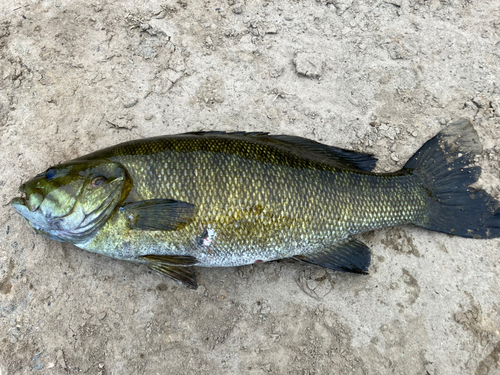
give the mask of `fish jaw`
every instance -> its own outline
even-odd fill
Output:
[[[24,221],[38,233],[52,239],[59,240],[58,238],[52,235],[48,232],[42,229],[41,221],[46,222],[43,219],[43,215],[38,211],[39,205],[37,208],[32,210],[28,205],[29,200],[22,197],[17,197],[12,199],[10,203],[13,208],[20,214]]]
[[[38,210],[40,204],[35,208],[29,206],[29,201],[22,197],[16,197],[11,200],[10,205],[15,209],[17,213],[21,215],[24,220],[31,226],[36,229],[36,228],[33,224],[34,221],[36,221],[36,217],[39,216]]]
[[[28,225],[34,229],[36,233],[41,234],[48,238],[60,241],[66,241],[68,236],[63,233],[63,231],[58,231],[57,235],[53,234],[53,231],[45,229],[51,224],[52,220],[42,213],[40,207],[40,203],[35,209],[33,205],[29,204],[30,200],[22,197],[16,197],[11,200],[10,204],[16,211],[24,220]]]

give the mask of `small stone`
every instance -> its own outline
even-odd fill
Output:
[[[403,45],[399,43],[395,42],[390,42],[387,47],[390,57],[394,60],[404,60],[409,58],[411,54],[409,50]]]
[[[495,113],[496,117],[500,117],[500,101],[496,100],[492,100],[490,104],[492,108],[494,113]]]
[[[64,354],[62,350],[60,348],[56,353],[56,361],[59,366],[64,369],[68,368],[67,367],[64,357]]]
[[[425,367],[426,373],[430,375],[434,375],[435,373],[435,368],[434,363],[430,362],[427,362],[424,367]]]
[[[274,23],[267,23],[265,29],[265,34],[277,34],[278,30],[278,28],[276,24]]]
[[[320,78],[323,73],[324,67],[324,62],[323,58],[320,54],[314,53],[297,53],[293,61],[296,68],[297,73],[304,76],[311,78]]]
[[[351,7],[353,0],[327,0],[326,3],[329,4],[333,4],[336,10],[337,15],[342,15],[345,11]]]
[[[394,140],[396,136],[397,132],[395,128],[391,127],[388,127],[388,129],[384,135],[388,138],[392,140]]]
[[[89,314],[88,315],[85,311],[81,316],[83,320],[87,320],[91,318],[93,316]]]
[[[485,99],[485,98],[481,96],[478,96],[472,99],[472,101],[480,108],[484,108],[489,106],[489,101]]]
[[[123,103],[123,107],[126,108],[130,108],[134,106],[138,103],[138,98],[137,100],[136,98],[132,100],[127,102]]]

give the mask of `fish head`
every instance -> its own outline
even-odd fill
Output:
[[[126,170],[120,163],[104,160],[71,162],[51,167],[19,187],[24,196],[15,198],[11,202],[12,206],[27,222],[38,233],[56,240],[75,243],[82,242],[101,228],[128,194],[132,186],[132,182]]]

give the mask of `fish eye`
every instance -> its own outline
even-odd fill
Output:
[[[45,173],[45,178],[48,180],[50,180],[54,178],[57,173],[56,169],[54,168],[49,168]]]
[[[92,180],[92,186],[94,187],[98,187],[102,185],[106,180],[103,176],[98,176]]]

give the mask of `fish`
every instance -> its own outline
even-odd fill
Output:
[[[488,239],[500,236],[500,204],[491,194],[470,186],[480,177],[481,167],[474,165],[474,158],[482,153],[482,145],[470,120],[462,119],[451,123],[423,145],[398,172],[373,173],[377,160],[373,155],[334,147],[301,137],[260,132],[195,132],[128,141],[51,167],[20,186],[21,197],[12,198],[11,205],[37,233],[54,240],[71,243],[84,250],[145,265],[192,289],[197,287],[194,267],[233,267],[290,258],[342,272],[367,274],[371,260],[371,251],[356,235],[373,230],[408,224],[465,238]]]

